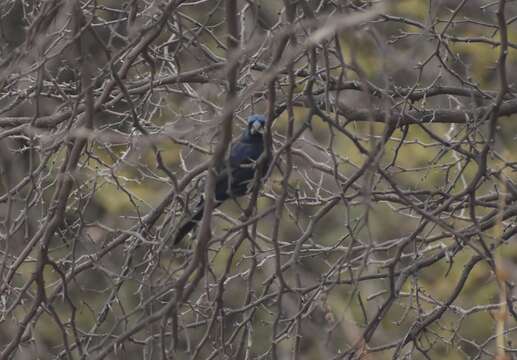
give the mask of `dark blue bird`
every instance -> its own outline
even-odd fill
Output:
[[[220,205],[226,200],[230,198],[236,198],[246,194],[250,190],[251,184],[255,175],[255,163],[261,155],[264,149],[262,132],[266,121],[265,116],[256,114],[249,117],[247,126],[238,142],[234,143],[231,147],[229,158],[225,163],[217,167],[217,174],[215,192],[216,207]],[[204,203],[202,198],[193,212],[193,216],[185,223],[179,229],[174,239],[174,244],[180,242],[195,226],[201,219],[203,215]]]

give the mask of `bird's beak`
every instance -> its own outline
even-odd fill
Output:
[[[261,134],[263,129],[263,128],[262,124],[258,121],[256,121],[252,124],[252,128],[251,130],[252,134],[257,134],[257,133]]]

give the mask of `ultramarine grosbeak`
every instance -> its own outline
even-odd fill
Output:
[[[255,164],[263,152],[264,147],[262,132],[264,128],[266,120],[264,115],[255,114],[248,117],[247,126],[238,142],[234,143],[231,147],[229,158],[222,164],[216,168],[217,174],[215,190],[215,195],[216,207],[220,205],[226,200],[230,198],[237,198],[249,192],[256,170]],[[176,234],[174,240],[174,244],[180,242],[195,226],[201,219],[203,215],[204,205],[204,201],[202,198],[192,213],[192,217],[182,224]]]

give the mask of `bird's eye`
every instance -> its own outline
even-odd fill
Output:
[[[252,134],[259,133],[261,133],[262,127],[263,127],[260,121],[255,121],[254,123],[253,121],[251,132],[252,130]]]

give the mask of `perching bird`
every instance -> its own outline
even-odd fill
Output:
[[[216,169],[218,174],[216,179],[215,194],[216,207],[220,205],[226,200],[230,198],[236,198],[246,194],[250,190],[255,174],[255,163],[261,155],[264,149],[262,132],[266,121],[265,116],[256,114],[249,117],[247,127],[243,132],[242,136],[238,142],[234,143],[231,147],[229,158],[227,161]],[[193,216],[185,223],[179,229],[174,239],[174,244],[180,242],[195,226],[201,219],[203,215],[204,201],[202,198],[193,212]]]

